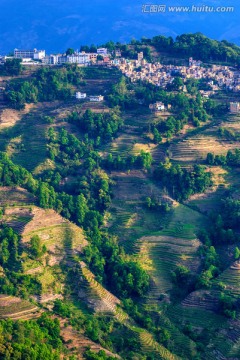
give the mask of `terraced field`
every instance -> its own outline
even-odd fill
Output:
[[[110,209],[109,207],[110,217],[107,226],[111,232],[119,235],[119,240],[127,251],[131,252],[137,239],[148,234],[153,234],[163,228],[168,220],[168,215],[166,216],[150,210],[145,206],[145,198],[152,195],[159,197],[164,196],[161,191],[156,187],[154,183],[149,180],[145,174],[139,171],[132,171],[128,174],[124,173],[112,173],[112,178],[115,182],[114,191],[114,196]]]
[[[69,323],[67,327],[65,325],[66,321],[62,319],[60,319],[60,325],[61,335],[65,344],[66,348],[75,356],[77,360],[83,360],[84,358],[84,352],[88,349],[89,349],[97,354],[100,350],[104,350],[107,355],[110,356],[114,357],[117,359],[122,359],[116,354],[115,354],[104,348],[100,345],[92,341],[85,336],[79,331],[75,330]]]
[[[197,239],[184,239],[166,236],[154,236],[152,237],[145,237],[140,239],[139,250],[139,256],[141,263],[145,263],[145,265],[152,277],[153,281],[150,293],[148,297],[151,302],[152,303],[160,299],[160,296],[169,292],[173,286],[172,281],[172,273],[178,265],[185,265],[193,271],[197,271],[200,264],[200,261],[196,253],[200,244]]]
[[[28,301],[15,297],[6,295],[0,295],[0,317],[1,319],[5,319],[10,318],[14,320],[28,320],[39,317],[41,313],[38,307]]]
[[[119,173],[116,177],[114,172],[112,176],[116,183],[114,190],[114,197],[112,205],[109,210],[111,214],[109,222],[109,228],[111,232],[119,234],[120,243],[125,247],[126,251],[138,253],[139,259],[149,272],[152,278],[152,284],[150,293],[148,295],[148,302],[153,303],[159,300],[160,295],[169,292],[172,287],[172,272],[179,264],[186,265],[195,273],[198,269],[200,261],[196,253],[200,244],[196,237],[198,231],[206,222],[206,218],[197,212],[185,206],[173,202],[174,206],[173,212],[166,215],[162,215],[155,211],[151,211],[145,208],[143,204],[143,200],[147,195],[162,196],[161,191],[142,174],[139,172],[130,172],[130,174]]]
[[[27,247],[32,236],[38,235],[41,241],[47,248],[47,255],[40,261],[35,261],[27,258],[23,265],[25,272],[35,274],[42,285],[42,294],[54,296],[54,295],[63,293],[64,283],[65,279],[59,266],[62,261],[71,262],[75,255],[79,254],[87,243],[81,229],[72,223],[64,219],[53,210],[44,210],[37,208],[32,209],[33,218],[26,226],[22,234],[22,238],[23,244]]]
[[[226,170],[218,166],[213,166],[208,169],[212,174],[213,186],[204,193],[202,194],[196,194],[190,197],[185,203],[186,205],[190,206],[200,212],[208,215],[212,212],[218,209],[222,199],[225,195],[229,189],[230,185],[233,182],[229,178],[229,171]]]
[[[120,300],[108,291],[96,280],[94,275],[86,266],[82,261],[80,264],[82,274],[82,278],[80,284],[81,284],[78,293],[78,297],[85,300],[90,307],[96,312],[109,313],[113,315],[117,314],[117,305],[120,305]]]
[[[240,359],[240,314],[234,321],[217,314],[219,290],[217,286],[209,290],[197,290],[187,295],[185,299],[178,300],[174,294],[172,273],[178,265],[184,265],[195,275],[199,274],[201,267],[201,260],[197,252],[201,244],[197,238],[199,230],[204,229],[208,224],[207,214],[218,209],[220,200],[231,185],[239,187],[239,173],[237,169],[230,173],[220,167],[210,167],[214,174],[214,186],[204,194],[193,196],[183,204],[179,204],[168,196],[165,190],[158,187],[153,183],[150,171],[110,172],[109,177],[114,181],[113,192],[113,200],[106,216],[106,226],[112,234],[118,235],[120,244],[124,246],[127,253],[134,255],[148,272],[151,278],[151,288],[141,301],[141,305],[149,311],[149,316],[155,321],[156,329],[152,334],[138,324],[123,310],[121,301],[98,282],[93,274],[82,261],[77,293],[79,299],[97,314],[111,316],[137,337],[140,349],[158,359],[170,360],[179,359],[197,359],[198,350],[196,336],[200,337],[199,344],[203,344],[205,353],[204,360]],[[52,210],[43,210],[35,207],[35,198],[23,189],[0,187],[0,206],[4,207],[3,222],[13,227],[22,237],[22,262],[23,272],[39,280],[42,287],[42,293],[33,297],[37,303],[46,304],[50,309],[55,299],[64,299],[66,280],[62,265],[72,266],[78,264],[78,256],[87,244],[82,230]],[[226,154],[229,149],[240,148],[240,142],[223,139],[218,134],[218,126],[240,132],[239,117],[230,115],[222,119],[211,120],[198,129],[188,126],[173,140],[159,145],[154,144],[150,130],[150,122],[161,120],[142,105],[133,110],[123,112],[124,126],[115,139],[100,150],[105,157],[108,153],[125,158],[129,155],[137,155],[143,150],[152,154],[154,162],[151,170],[168,155],[173,161],[190,168],[194,163],[204,161],[208,152],[216,154]],[[67,123],[66,118],[72,110],[83,111],[88,109],[100,113],[109,111],[107,103],[97,104],[72,99],[65,103],[61,102],[31,106],[24,112],[0,112],[0,150],[6,150],[15,163],[23,166],[38,176],[44,169],[54,169],[55,164],[47,158],[46,131],[50,125],[45,123],[41,114],[51,115],[54,119],[54,127],[64,127],[81,139],[81,135],[75,126]],[[0,318],[27,319],[38,317],[40,313],[39,308],[30,302],[2,294],[0,298]],[[103,348],[99,345],[95,344],[69,325],[65,328],[63,319],[61,325],[61,333],[68,349],[82,359],[83,352],[88,347],[97,352]],[[81,85],[79,90],[92,94],[104,94],[120,78],[117,73],[112,77],[111,71],[104,71],[99,78],[86,69],[85,74],[86,85]],[[228,256],[225,262],[225,268],[230,265],[215,281],[215,285],[223,284],[233,297],[240,297],[240,266],[238,261],[231,265],[232,257]],[[148,209],[144,203],[148,196],[168,200],[174,208],[166,214]],[[38,235],[42,244],[46,245],[47,253],[39,259],[34,259],[28,256],[29,242],[33,235]],[[170,337],[168,344],[169,349],[160,344],[157,331],[166,328]],[[177,355],[170,351],[171,347],[177,349]],[[192,330],[187,334],[188,325]],[[224,252],[220,259],[224,259]]]
[[[139,337],[142,348],[145,352],[150,352],[152,353],[154,351],[155,356],[160,359],[169,360],[176,360],[180,359],[179,357],[173,354],[168,350],[154,340],[151,334],[143,331],[139,333]]]
[[[46,143],[47,145],[45,134],[48,127],[47,125],[43,123],[42,119],[38,117],[38,115],[30,114],[32,115],[28,115],[24,122],[25,128],[24,132],[21,139],[20,148],[13,148],[11,151],[11,157],[13,162],[26,168],[27,170],[32,171],[40,164],[46,160],[47,155],[46,148]]]
[[[19,206],[30,205],[34,205],[36,200],[35,197],[24,189],[19,187],[0,187],[0,206]]]
[[[239,323],[234,324],[232,323],[224,317],[213,312],[208,309],[209,305],[209,299],[205,298],[206,302],[202,301],[199,305],[199,297],[197,296],[189,302],[185,301],[180,305],[170,308],[167,313],[170,318],[174,321],[176,325],[182,329],[186,324],[190,325],[195,333],[205,339],[206,345],[204,358],[211,360],[215,359],[219,360],[228,359],[232,357],[237,359],[239,355]],[[236,329],[236,333],[233,329],[233,325]],[[207,335],[211,332],[211,338]]]
[[[211,311],[215,311],[218,309],[219,305],[219,301],[218,299],[219,295],[219,291],[217,291],[211,290],[213,291],[205,290],[200,290],[190,293],[181,303],[182,305],[186,307],[195,308],[199,308]]]
[[[166,296],[173,286],[172,279],[172,273],[178,265],[186,265],[193,273],[197,272],[200,264],[200,260],[197,253],[200,244],[195,235],[206,220],[198,213],[182,205],[178,205],[175,210],[171,219],[165,229],[159,231],[153,236],[148,235],[141,238],[137,241],[136,249],[138,250],[139,258],[141,262],[149,272],[152,278],[152,284],[151,289],[147,297],[148,298],[148,302],[153,303],[159,300],[161,295],[165,294]],[[187,224],[185,219],[188,219]]]
[[[219,276],[216,281],[217,285],[219,283],[223,283],[230,294],[239,298],[240,294],[240,262],[236,261],[228,268],[222,273]]]
[[[216,155],[226,154],[228,150],[236,149],[236,144],[229,141],[225,140],[218,139],[212,136],[208,136],[198,135],[200,136],[193,137],[171,145],[169,149],[170,155],[170,159],[180,162],[186,162],[205,161],[206,157],[209,152],[213,153]]]
[[[122,309],[120,300],[114,296],[101,285],[97,282],[93,274],[86,266],[83,262],[81,262],[82,278],[80,282],[78,294],[79,298],[84,300],[95,312],[100,313],[105,313],[112,316],[121,323],[123,324],[136,335],[139,341],[141,348],[141,350],[147,353],[155,353],[156,359],[171,360],[175,360],[180,359],[178,356],[174,355],[168,350],[157,342],[150,333],[143,329],[138,326]]]
[[[22,235],[23,252],[22,257],[22,265],[24,273],[36,277],[42,286],[42,291],[38,302],[44,302],[52,300],[62,294],[64,289],[64,283],[65,279],[60,266],[61,261],[70,262],[78,255],[87,244],[85,237],[81,228],[63,218],[53,210],[44,210],[34,206],[20,206],[6,207],[4,213],[3,222],[14,228],[13,229]],[[33,259],[29,257],[28,250],[30,239],[35,235],[39,236],[42,245],[46,245],[47,253],[40,259]],[[16,194],[20,193],[22,195],[21,189],[17,189]],[[28,198],[28,193],[23,192],[25,197]]]
[[[20,207],[22,208],[17,207],[13,207],[11,208],[6,208],[4,212],[3,222],[14,229],[17,233],[22,234],[23,231],[28,222],[30,222],[33,216],[32,217],[31,209],[27,207]]]
[[[25,115],[34,107],[34,104],[27,104],[24,110],[19,111],[14,109],[11,109],[3,107],[4,108],[0,109],[0,129],[5,129],[13,126]]]

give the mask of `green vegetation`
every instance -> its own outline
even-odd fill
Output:
[[[238,167],[240,164],[240,150],[238,149],[233,150],[235,151],[228,151],[226,156],[222,155],[215,155],[211,153],[209,153],[207,154],[206,163],[210,165],[225,165],[234,167]]]
[[[211,58],[213,61],[217,61],[228,62],[233,64],[237,63],[240,51],[239,47],[235,45],[224,40],[220,42],[218,41],[212,40],[200,33],[193,34],[184,34],[176,37],[175,41],[171,38],[167,38],[163,36],[157,36],[150,40],[150,44],[153,44],[159,51],[163,50],[177,56],[191,57],[190,56],[203,61],[207,61]]]
[[[16,76],[21,74],[22,70],[22,68],[21,59],[6,59],[6,60],[3,66],[2,65],[0,69],[0,73],[1,75],[12,76]]]
[[[151,60],[151,52],[150,47],[154,46],[157,51],[166,53],[175,57],[189,58],[190,57],[204,61],[209,61],[210,58],[212,62],[223,62],[233,64],[239,64],[240,47],[225,40],[219,41],[213,40],[208,38],[200,32],[193,34],[185,34],[177,36],[175,40],[171,37],[166,37],[162,35],[155,36],[152,39],[143,37],[140,41],[133,39],[129,45],[124,45],[120,43],[115,43],[110,41],[102,45],[102,46],[107,48],[110,52],[116,49],[121,49],[123,56],[132,59],[137,59],[137,52],[143,51],[146,59]],[[84,51],[94,51],[97,47],[93,45],[91,47],[83,46],[80,48]]]
[[[81,70],[76,66],[72,65],[57,69],[53,69],[44,67],[40,69],[34,74],[32,78],[27,81],[22,79],[16,80],[12,80],[8,85],[5,92],[5,97],[8,104],[12,107],[18,109],[24,108],[26,103],[32,103],[40,101],[53,101],[57,99],[67,100],[72,96],[72,85],[77,85],[81,82],[82,74]]]
[[[14,232],[12,228],[4,227],[0,233],[0,247],[1,249],[0,264],[4,270],[4,276],[0,276],[0,291],[4,294],[19,296],[26,298],[31,294],[39,294],[41,291],[41,285],[37,279],[32,279],[31,276],[23,274],[22,270],[21,253],[20,239],[18,235]]]
[[[91,351],[92,350],[88,350],[85,352],[85,356],[86,360],[113,360],[116,358],[109,356],[107,356],[105,352],[101,350],[97,354]]]
[[[102,166],[108,170],[128,170],[136,168],[145,169],[150,169],[153,160],[151,154],[143,151],[142,149],[140,153],[138,156],[131,155],[125,158],[123,158],[119,155],[115,157],[113,157],[111,153],[107,156],[107,158],[102,160]]]
[[[112,139],[117,133],[123,124],[123,122],[119,115],[118,109],[114,109],[116,110],[106,114],[94,114],[91,110],[87,110],[81,117],[75,112],[70,115],[68,119],[69,122],[77,125],[80,130],[85,134],[86,134],[91,138],[95,139],[96,146],[102,143],[107,141],[111,141]]]
[[[35,359],[58,360],[63,349],[63,345],[60,336],[60,328],[58,319],[52,319],[45,314],[43,314],[37,321],[15,322],[8,320],[6,321],[0,320],[0,336],[1,346],[0,355],[1,359],[18,359],[22,360],[29,359]]]
[[[226,112],[232,94],[221,92],[212,99],[205,100],[198,90],[208,90],[208,79],[198,80],[189,79],[184,86],[180,76],[164,90],[154,85],[142,82],[132,83],[115,68],[95,67],[80,68],[75,66],[43,67],[29,76],[26,69],[20,78],[13,68],[18,64],[7,64],[15,77],[8,81],[5,95],[6,105],[18,109],[29,103],[24,112],[8,110],[22,118],[11,128],[1,130],[0,177],[0,334],[0,359],[63,359],[70,360],[87,359],[112,360],[115,354],[126,360],[181,359],[191,360],[239,358],[240,311],[239,307],[240,251],[239,223],[240,205],[238,186],[239,180],[239,150],[238,121]],[[239,48],[225,42],[214,42],[199,34],[179,36],[174,42],[171,38],[157,37],[151,39],[133,40],[129,46],[108,42],[106,46],[111,53],[118,49],[133,59],[140,50],[148,59],[158,56],[154,49],[161,50],[163,56],[182,58],[186,63],[188,55],[203,60],[210,57],[217,61],[234,63],[239,55]],[[105,103],[98,103],[69,101],[74,91],[83,89],[90,94],[104,94]],[[149,105],[157,101],[163,102],[167,110],[160,115],[150,111]],[[199,144],[192,157],[190,145],[194,142]],[[94,45],[83,50],[96,50]],[[71,54],[74,50],[69,48],[66,53]]]
[[[158,183],[159,181],[162,186],[166,187],[173,197],[180,201],[188,199],[190,196],[196,193],[202,193],[212,185],[211,173],[205,171],[204,167],[199,165],[194,165],[193,170],[188,170],[183,168],[179,165],[172,164],[168,161],[164,162],[166,163],[161,163],[156,169],[154,173],[154,178]]]
[[[45,245],[41,245],[41,241],[38,235],[36,235],[32,237],[30,241],[30,253],[33,257],[38,259],[39,258],[46,253],[47,250]]]

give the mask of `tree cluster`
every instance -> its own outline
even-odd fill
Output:
[[[1,75],[10,76],[17,76],[21,74],[22,70],[22,68],[21,59],[17,59],[13,58],[15,59],[6,59],[5,63],[0,68],[0,73]]]
[[[186,200],[192,195],[196,193],[202,193],[212,185],[211,174],[210,172],[206,172],[204,166],[196,165],[190,170],[183,168],[179,165],[172,164],[168,160],[164,163],[160,163],[158,167],[155,170],[153,175],[155,180],[168,190],[172,197],[180,201]]]
[[[38,360],[42,359],[47,360],[59,360],[63,349],[63,345],[60,336],[60,327],[58,319],[52,319],[44,313],[39,319],[35,321],[33,320],[18,322],[10,320],[5,321],[3,320],[0,321],[0,359],[5,360],[9,359],[30,360],[34,359]]]
[[[151,154],[142,150],[141,150],[140,154],[136,155],[130,155],[125,158],[118,155],[114,157],[111,153],[106,158],[101,160],[101,165],[108,170],[128,170],[136,168],[141,169],[149,169],[151,166],[153,160]]]
[[[96,146],[102,143],[112,140],[119,130],[123,124],[123,121],[120,116],[118,111],[114,110],[108,113],[95,113],[88,109],[83,115],[79,115],[78,113],[74,112],[68,117],[68,121],[76,125],[83,133],[88,134],[89,137],[95,139]]]
[[[11,107],[19,109],[24,108],[25,104],[29,103],[46,101],[63,100],[69,99],[73,93],[72,85],[77,85],[81,82],[82,74],[81,70],[76,65],[71,65],[57,69],[44,67],[38,70],[29,80],[19,79],[15,79],[9,82],[5,91],[5,99]]]
[[[215,155],[212,153],[208,153],[206,159],[206,163],[209,165],[216,165],[225,166],[225,165],[233,167],[238,167],[240,164],[240,149],[235,149],[232,151],[230,150],[228,151],[226,156],[224,155]]]

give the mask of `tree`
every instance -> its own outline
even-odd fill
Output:
[[[34,235],[30,240],[30,252],[34,258],[38,258],[42,256],[46,251],[46,247],[44,244],[42,247],[41,242],[41,241],[38,235]]]
[[[82,225],[84,222],[85,216],[88,209],[87,204],[87,202],[83,194],[79,194],[81,195],[77,196],[76,207],[76,220],[78,224]]]
[[[15,59],[7,59],[4,65],[4,70],[7,76],[8,75],[12,75],[10,76],[19,75],[21,73],[22,69],[21,59],[17,59],[13,58]]]
[[[240,249],[237,247],[235,247],[234,254],[234,259],[237,260],[240,258]]]
[[[10,253],[8,249],[8,243],[7,239],[4,239],[1,244],[0,247],[0,260],[2,264],[6,264],[7,263],[10,256]]]
[[[66,52],[66,55],[73,55],[75,51],[74,50],[73,48],[68,48]]]
[[[212,165],[214,165],[214,158],[215,158],[213,153],[208,153],[207,156],[206,160],[207,164]]]
[[[181,89],[182,89],[182,88],[184,84],[183,79],[181,77],[177,76],[177,78],[176,76],[170,86],[171,90],[177,90],[177,91]]]
[[[180,265],[174,270],[173,275],[173,279],[176,284],[180,287],[184,285],[184,284],[186,285],[189,280],[190,276],[190,270],[184,266],[182,265]]]

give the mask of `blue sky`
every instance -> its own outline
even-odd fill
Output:
[[[0,0],[0,53],[5,53],[17,48],[43,48],[50,52],[63,51],[68,47],[78,48],[83,44],[100,44],[110,40],[127,42],[133,38],[149,37],[161,34],[174,37],[180,34],[199,31],[210,37],[218,40],[225,39],[240,44],[240,25],[239,21],[240,11],[236,0],[209,0],[203,1],[195,0],[160,0],[156,1],[132,0],[67,0],[63,1],[51,0]],[[163,13],[142,13],[142,4],[165,4],[169,6],[188,6],[197,5],[220,6],[235,6],[234,12],[228,13],[171,13],[167,11]]]

